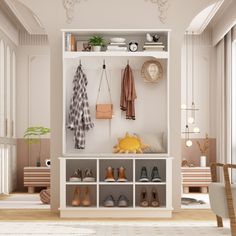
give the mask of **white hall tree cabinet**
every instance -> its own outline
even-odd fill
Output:
[[[170,134],[169,125],[169,45],[170,31],[154,29],[120,29],[82,30],[62,30],[63,62],[63,154],[60,158],[60,214],[62,218],[99,217],[125,218],[130,217],[136,218],[141,217],[153,218],[172,216],[172,158],[169,154],[169,138]],[[80,62],[88,80],[87,90],[94,129],[86,133],[86,148],[82,150],[74,149],[73,132],[67,129],[66,125],[73,85],[74,74]],[[65,48],[67,33],[74,35],[76,40],[83,41],[87,40],[94,35],[102,35],[107,42],[113,37],[125,37],[127,42],[133,41],[138,42],[139,48],[137,52],[108,52],[104,51],[98,52],[69,51]],[[123,137],[126,132],[139,134],[148,133],[163,133],[165,153],[121,154],[112,154],[112,148],[117,142],[117,137]],[[125,120],[125,115],[120,110],[120,86],[122,73],[128,62],[131,67],[134,75],[137,94],[136,107],[136,121]],[[114,109],[114,116],[112,121],[95,119],[95,111],[96,99],[102,66],[104,59],[107,67]],[[145,83],[141,77],[141,68],[144,62],[151,59],[156,59],[161,63],[163,70],[163,77],[158,84]],[[91,207],[73,207],[71,204],[75,187],[80,187],[82,193],[87,186],[90,190],[91,200]],[[165,46],[164,51],[142,51],[142,46],[146,40],[146,33],[159,34]],[[105,182],[105,170],[109,165],[116,169],[123,165],[126,170],[127,182]],[[143,187],[147,188],[148,198],[150,200],[153,187],[158,191],[160,207],[140,207],[140,194]],[[77,168],[84,170],[88,168],[92,169],[95,177],[95,182],[70,182],[69,178]],[[157,165],[162,182],[139,182],[142,166],[147,168],[149,179],[153,167]],[[128,198],[129,206],[124,208],[115,206],[108,208],[103,206],[104,199],[111,194],[116,202],[122,193]],[[101,86],[104,94],[108,91],[105,84]],[[102,95],[101,100],[107,99],[106,95]]]

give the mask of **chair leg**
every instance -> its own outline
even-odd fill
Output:
[[[236,222],[235,218],[230,218],[231,235],[233,236],[236,236]]]
[[[219,227],[223,227],[223,222],[222,217],[218,216],[216,216],[217,222],[217,226]]]

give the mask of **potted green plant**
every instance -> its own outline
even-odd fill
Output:
[[[28,127],[25,132],[24,134],[24,138],[27,139],[28,144],[32,145],[33,144],[37,144],[39,146],[38,150],[38,154],[36,164],[37,167],[41,166],[40,159],[41,161],[42,144],[41,140],[42,136],[43,136],[50,133],[50,129],[45,127],[40,126],[37,126],[33,127]]]
[[[101,51],[102,46],[106,45],[105,44],[105,39],[104,41],[103,37],[94,35],[94,36],[89,39],[89,42],[92,47],[92,49],[94,52],[98,52]]]

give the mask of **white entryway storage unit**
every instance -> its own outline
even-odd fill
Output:
[[[146,29],[129,29],[79,30],[75,30],[62,30],[63,56],[63,155],[60,159],[60,211],[61,217],[120,217],[171,217],[172,213],[172,159],[169,154],[169,138],[170,134],[169,125],[169,44],[170,30]],[[75,149],[74,145],[73,132],[66,128],[66,124],[72,91],[74,73],[81,62],[83,69],[87,76],[88,82],[87,90],[92,120],[94,124],[94,128],[86,133],[86,148],[82,150]],[[161,153],[126,154],[112,154],[112,147],[117,143],[117,139],[124,136],[126,132],[138,134],[149,133],[163,133],[165,152]],[[102,35],[106,41],[113,37],[125,38],[129,42],[137,42],[139,46],[138,51],[134,52],[126,51],[122,52],[106,51],[97,52],[89,51],[66,51],[65,44],[65,40],[68,33],[72,34],[79,40],[83,41],[94,35]],[[123,70],[128,63],[131,67],[134,75],[137,94],[136,107],[136,120],[126,120],[124,115],[120,108],[120,87]],[[95,110],[96,100],[102,66],[105,60],[111,91],[114,110],[114,116],[111,121],[95,119]],[[151,59],[156,59],[161,63],[163,70],[163,78],[156,84],[144,82],[141,76],[141,70],[143,63]],[[70,205],[73,197],[73,189],[78,186],[82,188],[86,186],[90,187],[92,205],[89,207],[74,207]],[[149,193],[154,186],[157,189],[160,201],[160,207],[148,207],[144,208],[139,206],[139,198],[141,189],[145,186]],[[127,182],[121,183],[117,182],[109,183],[104,181],[105,173],[105,169],[109,166],[116,168],[123,166],[126,168]],[[162,51],[143,51],[141,47],[146,41],[146,33],[155,34],[159,34],[166,48]],[[95,175],[95,182],[70,182],[69,178],[77,168],[83,169],[88,168],[92,169]],[[112,194],[116,200],[120,194],[125,194],[129,201],[129,207],[125,208],[121,208],[117,207],[109,208],[103,206],[103,202],[108,194]],[[162,182],[139,182],[140,173],[143,166],[147,167],[149,175],[153,166],[157,166]],[[101,89],[106,93],[106,85]],[[104,95],[101,99],[105,100],[108,95]]]

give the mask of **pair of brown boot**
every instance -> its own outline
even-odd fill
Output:
[[[109,167],[107,167],[106,171],[105,182],[114,182],[116,181],[114,175],[114,167],[113,169],[110,165]],[[117,168],[117,181],[120,182],[126,182],[127,180],[125,172],[125,168],[122,166],[119,168]]]
[[[141,191],[140,198],[140,206],[143,207],[159,207],[160,205],[158,194],[158,192],[157,192],[156,188],[152,188],[151,195],[151,197],[148,196],[147,190],[144,186]],[[150,202],[149,200],[150,197]]]
[[[84,191],[83,197],[82,201],[81,198],[82,192],[80,187],[76,187],[74,191],[74,194],[72,202],[72,206],[87,206],[85,207],[91,206],[91,204],[90,191],[88,187],[86,187]]]

